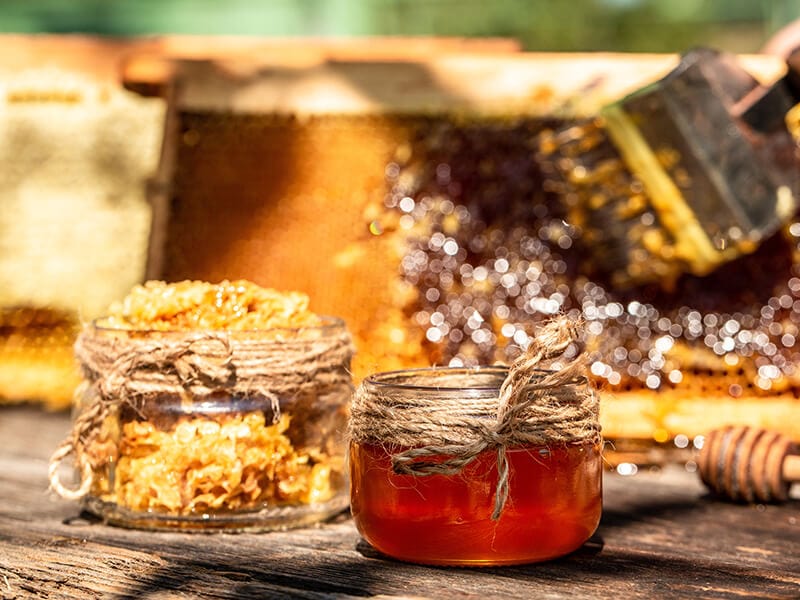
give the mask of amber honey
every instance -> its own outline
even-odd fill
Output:
[[[499,519],[491,519],[498,477],[496,452],[486,450],[456,475],[430,475],[424,477],[394,473],[390,451],[385,446],[352,443],[350,448],[351,510],[359,533],[378,551],[397,559],[426,564],[480,566],[527,563],[549,560],[577,550],[594,533],[601,515],[602,468],[600,447],[596,444],[584,444],[508,449],[507,454],[509,466],[509,496]],[[394,447],[391,452],[403,451]]]

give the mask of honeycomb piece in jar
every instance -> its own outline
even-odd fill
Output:
[[[114,488],[106,491],[103,498],[136,511],[152,511],[183,515],[207,512],[247,510],[265,505],[307,504],[328,501],[334,494],[332,477],[342,469],[341,460],[312,450],[297,451],[285,434],[292,418],[284,413],[277,424],[267,424],[262,412],[208,417],[182,417],[169,429],[160,429],[150,421],[132,421],[123,425],[119,456],[114,473]]]
[[[322,322],[319,316],[308,309],[309,299],[307,295],[296,291],[284,292],[262,287],[246,280],[222,281],[217,284],[188,280],[175,283],[166,283],[162,281],[150,281],[134,287],[127,297],[111,306],[103,325],[112,328],[138,330],[185,330],[204,329],[241,331],[308,327],[319,326]]]

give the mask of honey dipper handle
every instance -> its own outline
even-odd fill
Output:
[[[795,482],[800,481],[800,455],[789,455],[784,460],[782,468],[782,475],[784,480],[788,482]]]

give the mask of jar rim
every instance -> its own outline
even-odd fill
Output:
[[[95,318],[90,322],[90,326],[99,333],[112,333],[116,334],[127,333],[141,335],[151,334],[168,335],[184,335],[194,333],[216,332],[231,335],[254,335],[268,333],[281,333],[288,334],[318,331],[323,332],[331,332],[347,327],[344,319],[336,316],[326,315],[318,315],[322,322],[318,325],[310,325],[295,327],[274,327],[258,329],[224,329],[204,328],[182,329],[135,328],[114,326],[103,323],[110,317],[106,316]]]
[[[398,370],[374,373],[363,379],[366,385],[376,390],[381,389],[385,390],[392,389],[408,391],[431,392],[494,393],[499,390],[509,371],[507,366],[496,365],[494,366],[462,367],[428,367]],[[486,376],[495,378],[489,383],[462,385],[453,385],[448,380],[459,375],[466,377],[479,377]],[[422,384],[417,381],[428,375],[434,380],[441,377],[440,385],[430,384]],[[544,375],[548,370],[538,370]]]

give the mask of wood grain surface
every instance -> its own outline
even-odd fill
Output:
[[[46,489],[47,457],[70,426],[67,415],[45,413],[33,408],[4,408],[0,416],[0,598],[60,598],[216,598],[591,598],[800,598],[800,504],[796,488],[793,500],[782,506],[751,506],[726,504],[709,498],[695,476],[676,466],[626,477],[610,474],[605,478],[604,515],[597,534],[578,552],[553,562],[516,567],[467,569],[432,568],[385,560],[361,540],[347,514],[315,528],[265,534],[212,534],[150,533],[109,527],[80,514],[76,504],[54,498]]]

